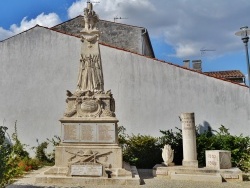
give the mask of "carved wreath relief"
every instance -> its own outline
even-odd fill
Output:
[[[67,108],[65,114],[64,112],[64,116],[69,117],[96,117],[94,118],[101,117],[115,117],[115,112],[114,114],[115,106],[115,102],[112,95],[109,91],[105,94],[103,92],[95,93],[88,91],[86,92],[78,92],[73,95],[73,94],[66,100],[67,104]]]

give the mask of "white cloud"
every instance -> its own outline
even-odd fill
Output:
[[[43,13],[42,13],[35,18],[36,19],[27,20],[27,17],[24,17],[21,22],[19,27],[15,24],[11,25],[10,30],[14,32],[15,33],[19,33],[37,25],[37,24],[42,26],[51,27],[61,22],[61,21],[57,14],[53,13],[50,13],[46,15]]]
[[[83,10],[86,6],[86,0],[82,0],[74,2],[68,9],[67,12],[68,12],[68,16],[70,19],[80,15],[83,14]]]
[[[8,38],[14,35],[14,33],[12,31],[6,30],[1,27],[0,28],[0,41],[4,39]]]
[[[59,17],[56,13],[51,13],[47,14],[41,13],[41,14],[36,17],[36,18],[29,20],[25,16],[22,20],[19,26],[15,24],[14,24],[10,26],[10,30],[6,30],[2,28],[0,28],[0,40],[10,37],[21,32],[31,28],[38,24],[39,25],[47,27],[51,27],[55,25],[60,23],[61,21]]]
[[[114,17],[119,16],[119,17],[128,16],[129,9],[134,10],[137,12],[141,10],[143,11],[146,9],[151,10],[155,10],[153,5],[151,4],[150,0],[145,0],[141,1],[135,0],[125,0],[127,1],[121,0],[98,0],[95,2],[100,2],[98,3],[93,3],[94,9],[97,12],[101,19],[112,21]],[[73,18],[79,15],[83,15],[83,11],[86,6],[86,0],[79,0],[75,2],[68,8],[68,16],[69,18]]]
[[[197,46],[196,46],[193,44],[189,45],[191,44],[178,44],[178,46],[177,44],[175,48],[176,52],[176,56],[182,58],[184,58],[190,56],[194,56],[196,55],[198,50],[200,49],[198,48],[197,50]]]

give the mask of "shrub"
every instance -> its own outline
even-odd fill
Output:
[[[134,165],[138,168],[152,168],[155,164],[160,163],[161,163],[161,152],[160,148],[159,139],[151,136],[139,135],[141,134],[129,136],[125,134],[124,133],[125,129],[124,128],[120,128],[119,135],[119,143],[121,144],[123,151],[123,157],[124,161],[128,162],[132,165]]]
[[[229,133],[229,129],[225,128],[222,124],[218,131],[212,130],[211,129],[204,133],[200,134],[198,134],[197,139],[197,144],[198,160],[200,165],[204,166],[205,164],[205,150],[227,150],[231,151],[232,166],[238,167],[242,170],[245,171],[249,171],[250,169],[250,137],[248,136],[244,137],[243,135],[237,136],[232,135]]]
[[[53,148],[53,149],[52,153],[49,153],[48,155],[50,159],[52,164],[56,163],[55,162],[55,148],[57,145],[58,147],[61,141],[60,137],[55,135],[54,138],[51,139],[51,140],[47,138],[47,141],[52,144]]]
[[[55,146],[58,146],[61,141],[60,137],[56,136],[54,136],[51,140],[47,138],[47,141],[45,141],[41,143],[39,143],[38,139],[36,140],[38,145],[36,147],[32,147],[32,149],[35,149],[35,155],[36,159],[40,161],[43,165],[54,165],[55,161]],[[51,153],[47,153],[46,149],[47,151],[48,146],[50,143],[52,144],[54,149],[53,150]]]
[[[23,158],[25,159],[20,160],[20,163],[19,161],[18,165],[21,170],[28,172],[27,171],[33,170],[37,170],[40,166],[41,168],[41,162],[37,159]]]
[[[183,155],[182,136],[182,131],[178,127],[176,133],[171,130],[164,131],[160,130],[160,132],[164,135],[159,138],[151,137],[153,136],[135,135],[130,136],[125,133],[126,129],[123,127],[118,127],[118,139],[123,151],[123,159],[133,165],[135,165],[139,168],[152,168],[155,164],[159,164],[163,161],[161,157],[161,149],[165,144],[169,144],[174,150],[174,163],[178,165],[182,164]],[[199,163],[199,166],[205,166],[205,150],[227,150],[231,151],[232,165],[237,167],[246,172],[250,170],[250,137],[248,136],[245,137],[241,135],[239,136],[234,136],[230,134],[228,129],[221,125],[218,131],[212,130],[210,129],[204,133],[200,133],[196,132],[197,136],[197,159]]]
[[[14,153],[21,159],[25,158],[29,158],[29,154],[25,149],[25,148],[27,145],[21,143],[18,137],[17,128],[17,120],[15,123],[14,129],[15,127],[15,131],[12,135],[13,146],[12,144],[13,153]]]
[[[40,144],[36,147],[36,159],[30,159],[29,154],[25,149],[26,145],[21,143],[18,137],[17,130],[17,120],[15,123],[15,131],[12,135],[10,140],[12,143],[6,141],[7,132],[7,127],[0,126],[0,187],[4,187],[14,178],[23,175],[24,171],[35,170],[45,164],[50,164],[50,165],[54,163],[55,155],[55,151],[49,154],[46,154],[45,150],[50,142],[55,146],[60,144],[60,138],[56,136],[50,140],[47,138],[48,142],[44,142]]]
[[[5,187],[5,185],[9,183],[12,178],[15,177],[22,175],[22,171],[18,166],[19,156],[14,153],[14,150],[12,145],[5,141],[7,127],[1,126],[0,127],[0,187]]]

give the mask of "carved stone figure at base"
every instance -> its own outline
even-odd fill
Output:
[[[164,161],[163,164],[167,166],[172,166],[175,164],[171,162],[173,162],[174,154],[174,150],[172,150],[170,144],[169,146],[168,144],[163,147],[165,148],[162,148],[162,157]]]

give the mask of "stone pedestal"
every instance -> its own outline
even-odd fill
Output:
[[[196,135],[195,124],[194,113],[182,113],[181,116],[182,128],[183,146],[183,158],[182,165],[186,167],[193,167],[197,168],[198,166],[197,156],[196,143]]]
[[[95,185],[109,185],[113,184],[132,185],[140,185],[140,179],[136,168],[122,161],[122,150],[118,143],[118,139],[117,124],[118,120],[114,117],[78,117],[76,114],[75,117],[63,117],[61,120],[62,143],[56,147],[55,154],[55,166],[49,169],[42,174],[36,177],[36,184],[54,184],[59,185],[63,182],[68,185],[78,185],[82,186],[90,184]]]
[[[212,169],[230,169],[232,167],[231,160],[231,153],[230,151],[222,150],[206,150],[206,167]]]

